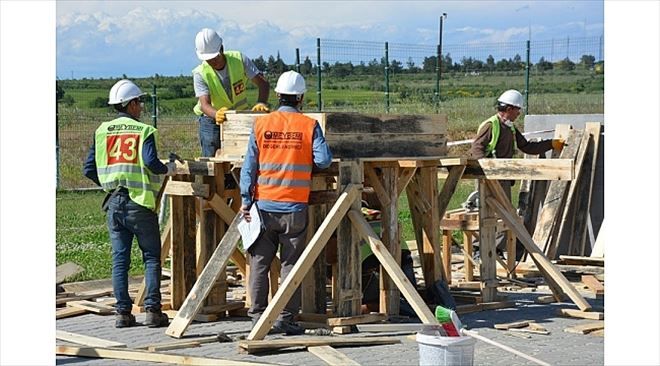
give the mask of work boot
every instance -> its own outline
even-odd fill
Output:
[[[152,328],[163,327],[169,325],[169,320],[167,315],[163,313],[160,309],[157,310],[149,308],[146,311],[146,318],[144,323],[147,327]]]
[[[279,320],[277,320],[274,324],[269,334],[283,333],[288,336],[295,335],[300,335],[304,334],[304,328],[294,322]]]
[[[122,328],[131,327],[136,325],[136,320],[134,316],[129,312],[123,312],[121,313],[117,313],[115,316],[115,327],[118,328]]]

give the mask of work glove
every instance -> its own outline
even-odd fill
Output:
[[[166,176],[172,176],[176,175],[176,163],[174,162],[168,162],[167,164],[166,162],[167,170]]]
[[[553,150],[557,151],[561,151],[563,147],[565,144],[565,140],[561,139],[553,139],[552,142],[552,146]]]
[[[222,108],[218,109],[215,115],[215,120],[216,124],[220,125],[224,123],[226,120],[226,116],[225,114],[228,109],[227,107],[220,107]]]
[[[259,102],[252,107],[252,112],[263,112],[267,113],[271,111],[270,110],[266,104],[262,102]]]

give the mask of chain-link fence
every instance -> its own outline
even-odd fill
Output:
[[[603,41],[602,37],[479,44],[444,45],[438,58],[438,46],[380,42],[317,39],[314,51],[300,53],[299,49],[289,52],[297,57],[295,64],[287,65],[279,56],[264,60],[261,56],[253,60],[273,86],[281,72],[296,68],[305,76],[307,84],[304,111],[349,111],[365,113],[442,113],[448,115],[450,140],[469,138],[478,124],[493,113],[494,98],[506,89],[518,89],[526,95],[526,114],[603,113],[604,70],[603,55]],[[93,187],[81,174],[81,167],[99,123],[114,119],[115,112],[107,106],[108,89],[123,76],[111,79],[58,80],[57,142],[58,187],[64,189]],[[164,77],[156,74],[150,78],[132,78],[143,90],[151,92],[141,119],[158,127],[159,135],[158,151],[164,158],[171,150],[188,159],[200,156],[196,116],[191,112],[195,102],[191,76]],[[256,101],[257,88],[248,82],[248,102]],[[276,106],[276,97],[271,90],[269,103]]]

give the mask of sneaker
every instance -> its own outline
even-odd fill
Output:
[[[287,321],[277,320],[274,324],[271,330],[271,334],[279,333],[283,333],[288,336],[295,335],[300,335],[304,334],[304,328],[294,322]]]
[[[115,316],[115,327],[118,328],[122,328],[131,327],[136,325],[136,320],[134,316],[130,313],[117,313]]]
[[[163,313],[159,310],[147,309],[146,312],[146,318],[144,323],[147,327],[152,328],[163,327],[169,325],[169,320],[167,315]]]

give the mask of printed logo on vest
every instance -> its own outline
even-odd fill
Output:
[[[242,79],[238,81],[239,82],[233,83],[232,87],[233,87],[234,94],[237,96],[246,90],[245,85]]]
[[[303,137],[303,133],[301,132],[291,132],[271,131],[265,131],[264,136],[265,139],[288,140],[297,140],[301,141]]]

